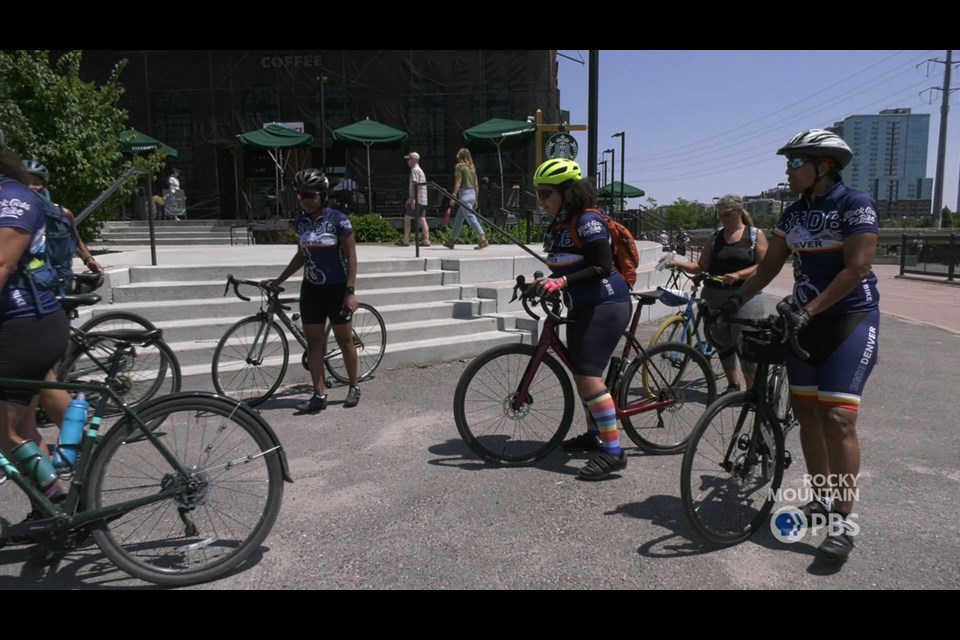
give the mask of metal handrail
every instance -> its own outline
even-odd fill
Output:
[[[153,181],[152,173],[149,169],[130,167],[84,209],[76,217],[77,225],[98,209],[132,177],[138,175],[146,176],[146,191],[148,200],[147,207],[147,215],[149,230],[152,266],[157,266],[156,251],[156,243],[154,221],[152,213],[153,201],[152,185]]]

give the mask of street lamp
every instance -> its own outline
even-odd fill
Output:
[[[625,162],[625,132],[623,131],[614,134],[610,137],[619,137],[621,140],[621,179],[620,202],[622,208],[624,206],[625,170],[624,164]]]
[[[607,162],[605,159],[597,162],[598,168],[602,165],[603,170],[602,177],[602,183],[597,187],[599,188],[606,185],[607,177]]]
[[[784,195],[789,186],[788,183],[778,183],[777,187],[778,187],[780,199],[780,215],[782,216],[784,208]]]
[[[609,183],[611,187],[610,194],[610,212],[612,213],[613,209],[612,204],[613,193],[612,195],[613,184],[615,181],[615,149],[608,149],[603,152],[604,154],[609,153],[611,154],[610,169],[611,178]]]

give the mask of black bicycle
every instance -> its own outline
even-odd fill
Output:
[[[758,363],[753,389],[722,395],[706,409],[690,436],[681,469],[681,494],[685,512],[698,533],[715,546],[729,546],[747,539],[763,525],[772,508],[785,471],[793,460],[785,445],[786,437],[796,424],[789,397],[789,387],[783,365],[788,349],[803,360],[809,356],[798,344],[793,322],[792,297],[788,296],[777,305],[777,314],[761,319],[730,319],[726,321],[755,329],[743,332],[739,353],[745,360]]]
[[[276,319],[292,334],[304,350],[301,360],[303,367],[308,370],[306,337],[297,322],[300,314],[286,315],[290,304],[297,302],[295,298],[279,298],[284,288],[265,286],[256,281],[236,279],[228,274],[224,296],[232,286],[236,296],[245,301],[251,300],[239,293],[239,285],[256,287],[261,292],[261,307],[258,313],[238,321],[222,336],[214,352],[212,370],[214,387],[220,393],[243,401],[250,405],[256,405],[270,398],[280,386],[286,373],[290,354],[288,341]],[[386,328],[380,313],[369,304],[359,303],[352,320],[353,340],[358,355],[358,377],[360,381],[371,379],[384,356],[387,340]],[[333,335],[333,326],[328,323],[324,336],[324,361],[326,369],[333,379],[345,384],[350,382],[341,352]]]
[[[160,329],[111,331],[109,338],[117,343],[105,383],[66,383],[0,378],[0,389],[34,390],[49,388],[86,393],[99,399],[85,430],[74,465],[60,472],[72,480],[64,501],[51,502],[22,469],[0,452],[0,474],[26,493],[39,515],[16,525],[0,521],[0,545],[27,537],[51,553],[69,551],[85,545],[91,536],[106,556],[129,575],[161,585],[182,586],[217,579],[228,574],[257,551],[271,529],[281,508],[284,481],[292,483],[282,445],[268,423],[255,411],[234,400],[206,392],[187,392],[159,397],[133,408],[115,393],[113,383],[134,345],[152,345],[161,337]],[[104,434],[102,421],[111,403],[122,411],[123,417]]]

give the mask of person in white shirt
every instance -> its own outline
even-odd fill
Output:
[[[429,227],[426,220],[428,198],[425,175],[419,164],[420,155],[416,152],[412,152],[405,156],[410,170],[409,195],[406,205],[404,216],[404,227],[403,238],[397,242],[397,246],[409,246],[411,226],[414,216],[418,219],[423,232],[423,239],[422,246],[430,247]]]
[[[168,179],[168,187],[170,191],[175,192],[180,189],[180,185],[179,178],[180,174],[179,169],[173,168],[170,175]]]

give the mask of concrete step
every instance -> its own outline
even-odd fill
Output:
[[[259,264],[213,265],[143,266],[129,268],[129,282],[134,283],[157,282],[177,282],[203,280],[220,280],[225,284],[227,275],[231,274],[238,279],[256,280],[277,276],[287,265],[294,250],[291,245],[290,256],[285,260]],[[371,274],[407,272],[427,272],[427,261],[423,258],[409,258],[411,259],[393,260],[365,261],[359,267],[359,277],[363,278]],[[433,260],[430,271],[441,271],[441,266],[439,260]],[[289,280],[285,286],[289,291],[294,281],[299,288],[299,276]],[[237,258],[243,258],[241,253]]]
[[[173,237],[157,236],[154,243],[158,246],[170,246],[227,245],[231,244],[230,236],[210,235],[196,235],[188,237]],[[103,237],[90,244],[97,248],[101,247],[108,248],[112,245],[125,246],[150,246],[149,236],[141,238],[121,239],[109,237]]]

